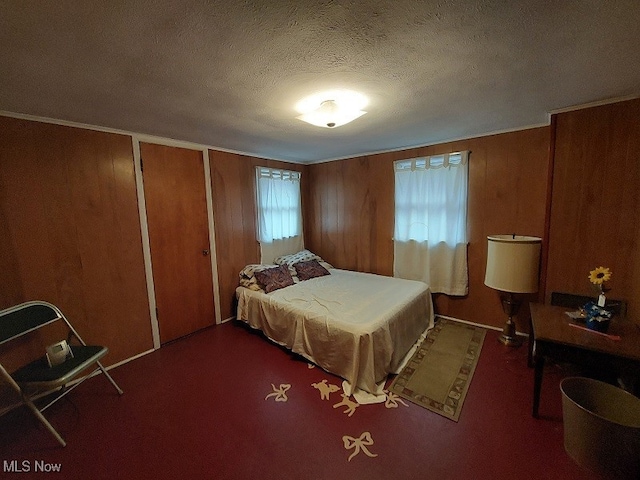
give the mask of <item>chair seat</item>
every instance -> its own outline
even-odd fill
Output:
[[[51,367],[49,367],[46,357],[42,357],[15,371],[12,376],[16,382],[22,386],[28,386],[40,388],[56,388],[66,384],[70,381],[83,370],[104,356],[108,353],[108,348],[100,346],[72,346],[73,358],[69,358],[61,364]]]
[[[53,435],[60,445],[65,446],[66,442],[49,421],[44,417],[43,412],[56,402],[71,392],[98,371],[107,379],[119,394],[123,392],[99,360],[108,353],[108,348],[101,346],[87,346],[80,336],[59,308],[48,302],[35,300],[22,303],[0,311],[0,345],[3,349],[5,344],[36,331],[40,328],[54,323],[66,325],[67,341],[75,338],[80,345],[71,346],[72,357],[68,358],[61,364],[50,367],[46,355],[10,374],[2,364],[0,357],[0,416],[20,405],[25,405],[46,429]],[[33,402],[38,400],[39,407]],[[87,374],[81,377],[85,370]],[[95,370],[89,371],[92,366]]]

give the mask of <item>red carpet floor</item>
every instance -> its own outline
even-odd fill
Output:
[[[458,424],[409,402],[357,406],[349,417],[346,406],[333,407],[343,400],[339,392],[331,392],[326,400],[312,383],[341,384],[339,379],[293,356],[242,326],[230,322],[195,334],[110,371],[126,393],[120,398],[102,376],[92,378],[45,413],[69,443],[64,449],[22,408],[0,418],[0,478],[129,479],[330,479],[590,479],[595,478],[575,464],[564,452],[561,398],[558,384],[563,372],[552,366],[545,371],[539,421],[531,417],[533,371],[526,367],[526,347],[510,349],[497,343],[497,333],[489,330]]]

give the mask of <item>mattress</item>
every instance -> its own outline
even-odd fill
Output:
[[[331,269],[329,275],[307,280],[267,294],[242,287],[236,289],[238,301],[237,319],[261,331],[271,340],[306,358],[326,370],[346,380],[347,395],[359,390],[380,396],[389,373],[398,373],[405,357],[419,337],[432,325],[434,316],[431,295],[427,285],[422,282],[336,269]]]

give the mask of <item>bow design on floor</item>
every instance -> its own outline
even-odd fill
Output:
[[[348,462],[362,450],[367,456],[372,457],[376,457],[377,455],[370,452],[367,448],[367,446],[372,446],[374,442],[369,431],[368,431],[361,434],[360,438],[355,438],[347,435],[343,436],[343,441],[345,449],[349,450],[353,448],[355,449],[353,453],[348,457]]]
[[[271,385],[274,391],[266,396],[265,400],[270,397],[275,397],[275,402],[286,402],[288,399],[286,392],[291,388],[291,384],[281,384],[277,389],[273,383]]]

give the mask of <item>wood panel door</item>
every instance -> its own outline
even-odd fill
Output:
[[[203,157],[201,151],[151,144],[141,143],[140,147],[150,245],[160,342],[165,343],[216,323],[215,318],[209,236]]]

